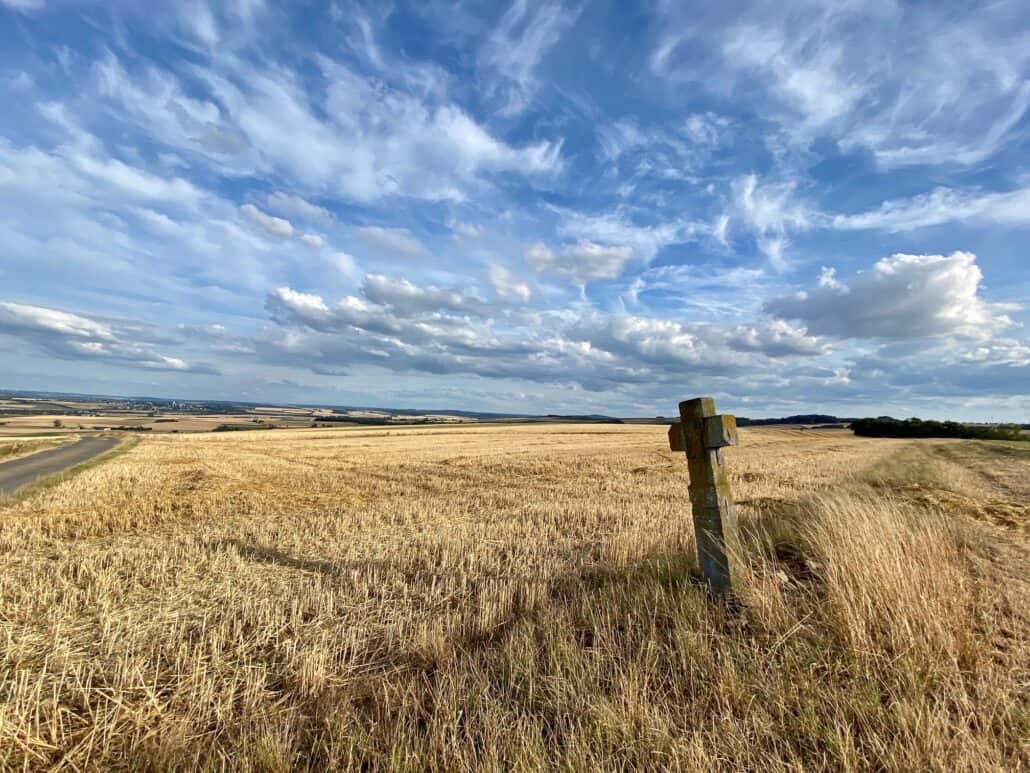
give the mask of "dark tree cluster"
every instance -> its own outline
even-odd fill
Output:
[[[851,427],[856,435],[872,437],[919,438],[950,438],[996,440],[1030,440],[1030,437],[1021,434],[1019,427],[1014,425],[976,426],[950,421],[923,420],[918,418],[902,420],[887,416],[852,420]]]
[[[777,418],[757,419],[752,419],[745,417],[737,417],[737,426],[753,426],[790,425],[806,425],[833,424],[848,420],[831,415],[819,414],[804,414]]]

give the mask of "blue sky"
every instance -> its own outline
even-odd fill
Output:
[[[1027,421],[1030,416],[1030,273],[1026,264],[1030,230],[1030,11],[1025,2],[965,3],[819,2],[771,3],[348,3],[344,2],[0,0],[0,292],[0,387],[266,401],[544,412],[673,413],[679,399],[714,394],[721,408],[754,417],[813,411]]]

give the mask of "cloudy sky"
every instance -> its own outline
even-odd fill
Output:
[[[267,401],[540,412],[673,413],[679,399],[714,394],[721,408],[754,417],[807,411],[1030,421],[1030,9],[1025,2],[895,4],[885,0],[735,4],[652,2],[345,2],[0,0],[0,388]]]

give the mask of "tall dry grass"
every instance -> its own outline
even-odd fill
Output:
[[[666,450],[660,427],[570,427],[256,433],[146,439],[127,455],[0,512],[0,761],[7,768],[409,769],[1014,769],[1027,763],[1025,534],[965,507],[986,497],[1018,510],[1016,494],[948,455],[955,444],[929,446],[782,430],[748,431],[730,459],[749,572],[736,610],[712,604],[695,583],[685,464]],[[959,491],[939,489],[925,471],[968,470]],[[906,458],[922,460],[895,483],[880,470],[870,486],[862,476],[879,465],[898,475]]]

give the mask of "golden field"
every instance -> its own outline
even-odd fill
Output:
[[[0,510],[0,766],[6,769],[178,769],[275,770],[346,768],[413,770],[775,769],[1010,770],[1030,765],[1028,515],[1030,456],[1017,444],[860,439],[844,431],[746,430],[728,456],[749,569],[735,609],[710,602],[694,580],[693,540],[683,455],[668,452],[664,426],[538,425],[409,429],[346,429],[147,436],[125,454]]]

